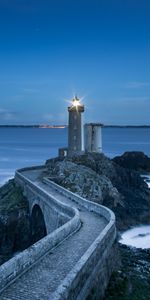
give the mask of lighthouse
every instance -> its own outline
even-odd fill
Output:
[[[69,115],[68,130],[68,156],[71,156],[75,154],[80,154],[82,150],[82,114],[84,111],[84,106],[80,101],[80,99],[76,96],[72,99],[71,104],[68,108]]]
[[[101,153],[102,151],[102,140],[101,129],[103,125],[100,123],[89,123],[84,125],[84,150],[82,149],[83,133],[82,118],[82,114],[84,111],[84,106],[81,102],[79,98],[76,96],[72,99],[70,106],[68,108],[69,117],[68,124],[68,147],[62,148],[59,149],[59,157],[61,158],[68,157],[66,156],[71,157],[76,154],[78,155],[89,152],[94,152]]]

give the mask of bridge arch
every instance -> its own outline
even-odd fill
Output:
[[[45,222],[43,213],[39,205],[37,204],[36,204],[32,207],[31,218],[31,223],[32,239],[33,244],[42,238],[47,235],[46,225]]]

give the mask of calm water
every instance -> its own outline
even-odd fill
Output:
[[[120,243],[130,246],[138,248],[147,249],[149,249],[150,247],[150,226],[148,225],[144,225],[146,226],[138,226],[127,231],[123,233],[121,238]]]
[[[46,159],[57,156],[57,149],[67,145],[67,129],[53,129],[31,128],[0,128],[0,184],[2,184],[8,179],[14,175],[15,169],[27,166],[35,165],[44,163]],[[150,129],[148,128],[144,129],[140,128],[103,128],[103,151],[107,156],[112,157],[122,154],[125,151],[138,150],[143,151],[150,156]]]

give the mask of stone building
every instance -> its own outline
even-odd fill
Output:
[[[84,106],[81,102],[79,98],[76,96],[72,99],[71,104],[68,108],[69,117],[68,124],[68,147],[62,148],[59,149],[59,157],[73,156],[75,154],[81,154],[85,152],[102,152],[102,145],[101,130],[102,124],[98,123],[93,123],[85,124],[84,129],[84,136],[83,133],[82,118],[82,114],[84,111]],[[84,138],[84,144],[83,141],[83,136]]]
[[[101,153],[102,151],[102,136],[101,129],[103,125],[100,123],[89,123],[84,125],[84,142],[85,152],[97,152]]]

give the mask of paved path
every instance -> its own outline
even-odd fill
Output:
[[[80,210],[80,217],[82,224],[80,230],[66,240],[48,253],[39,261],[28,271],[2,292],[0,296],[0,300],[31,300],[46,300],[50,299],[52,300],[51,295],[66,276],[70,270],[74,267],[77,262],[86,251],[102,230],[106,226],[107,222],[102,216],[101,218],[95,213],[89,212],[82,207],[56,192],[50,187],[36,179],[38,173],[34,171],[27,174],[23,173],[31,180],[43,188],[52,195],[56,197],[61,201],[70,205],[76,207]]]

